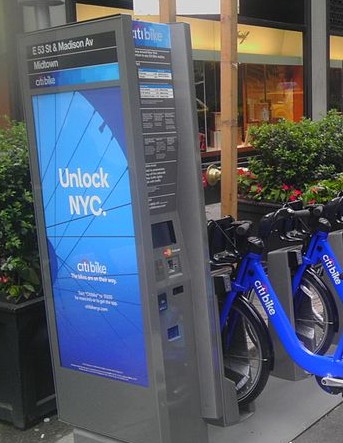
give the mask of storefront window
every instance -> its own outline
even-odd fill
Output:
[[[329,87],[329,109],[335,109],[342,112],[343,110],[343,37],[337,36],[330,36],[330,64]]]
[[[204,151],[208,150],[210,147],[219,149],[220,145],[220,139],[216,138],[216,130],[220,131],[219,124],[220,126],[220,66],[219,62],[203,61],[194,61],[194,67],[195,85],[196,93],[197,111],[199,126],[199,137],[200,149]]]
[[[242,24],[239,24],[237,37],[238,57],[238,134],[237,145],[249,145],[249,126],[266,122],[274,123],[281,118],[296,121],[300,120],[304,113],[303,102],[302,32]],[[214,150],[219,150],[221,146],[220,127],[221,123],[220,108],[220,21],[203,19],[191,17],[177,17],[178,21],[188,23],[190,27],[193,53],[197,112],[199,124],[199,142],[201,150],[205,151]],[[111,14],[124,12],[133,14],[133,11],[124,11],[116,9],[92,5],[77,4],[77,19],[80,21]],[[158,21],[159,16],[133,16],[137,19],[149,21]]]
[[[274,123],[283,118],[292,121],[298,121],[304,116],[303,95],[303,66],[255,64],[241,63],[239,67],[238,84],[238,136],[237,145],[249,144],[249,127],[265,122]],[[194,67],[198,116],[201,145],[202,150],[208,150],[212,148],[220,149],[220,62],[202,61],[194,61]]]
[[[302,50],[302,36],[300,32],[238,24],[238,51],[238,134],[237,145],[249,146],[249,128],[253,125],[260,124],[264,122],[274,123],[282,118],[293,121],[298,121],[304,116],[304,90]],[[194,67],[201,149],[209,151],[220,149],[220,60],[219,23],[203,20],[206,24],[208,38],[205,49],[201,47],[199,35],[197,35],[196,46],[192,48],[194,57],[200,59],[194,61]],[[192,26],[192,22],[189,18],[192,33],[196,32]]]
[[[343,88],[342,86],[343,78],[342,74],[343,68],[330,68],[329,87],[329,109],[335,109],[339,111],[343,111]]]

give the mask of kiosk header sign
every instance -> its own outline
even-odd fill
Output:
[[[115,80],[119,80],[119,74],[115,35],[114,32],[106,32],[106,33],[84,36],[72,39],[51,41],[40,44],[29,46],[27,49],[28,70],[31,88],[57,87],[69,85],[80,85],[95,82]]]
[[[144,335],[141,294],[127,150],[123,104],[123,89],[121,84],[115,31],[53,40],[27,46],[27,65],[38,163],[50,264],[50,271],[61,367],[143,386],[149,386]]]

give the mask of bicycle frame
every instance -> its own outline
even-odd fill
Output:
[[[299,340],[264,270],[261,262],[262,258],[260,254],[248,253],[240,262],[237,274],[236,279],[232,281],[232,289],[228,292],[220,317],[220,325],[222,331],[224,327],[233,302],[239,293],[254,289],[269,319],[286,351],[295,362],[305,370],[312,374],[323,377],[327,376],[343,378],[343,363],[342,359],[343,349],[343,336],[341,337],[335,352],[333,355],[319,355],[311,353]],[[326,254],[330,258],[334,256],[330,246],[325,244],[325,232],[324,235],[318,235],[317,242],[314,238],[313,245],[313,251],[320,253],[320,259],[323,263],[326,270],[327,266]],[[341,268],[337,262],[337,272],[342,272]],[[302,275],[304,271],[299,268],[298,272]],[[305,260],[302,266],[308,266]],[[334,278],[333,274],[329,271],[333,280]],[[342,302],[343,300],[343,288],[342,290]]]
[[[332,283],[343,304],[343,284],[340,276],[343,276],[342,272],[343,270],[328,240],[328,233],[319,231],[313,234],[306,252],[302,255],[302,263],[298,268],[292,279],[292,293],[295,294],[300,284],[303,274],[308,267],[320,263],[332,282]]]

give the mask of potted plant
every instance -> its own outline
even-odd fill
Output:
[[[40,270],[28,158],[28,149],[25,125],[6,119],[0,129],[0,356],[0,419],[9,421],[19,428],[25,428],[55,408],[54,390],[44,303],[41,286]]]

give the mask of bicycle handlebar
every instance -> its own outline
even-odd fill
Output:
[[[310,234],[312,229],[318,226],[319,221],[324,211],[324,205],[313,205],[303,208],[301,200],[286,205],[278,210],[263,217],[259,224],[259,236],[263,239],[268,238],[273,232],[277,232],[281,239],[289,241],[300,241],[304,239],[304,237]]]
[[[331,223],[337,222],[339,223],[343,223],[343,197],[342,195],[333,199],[325,205],[324,210],[324,217],[328,219]]]
[[[236,221],[231,217],[224,217],[223,219],[217,220],[210,220],[208,223],[209,251],[211,264],[216,267],[229,264],[235,263],[246,253],[249,242],[253,221]]]
[[[266,215],[260,220],[257,237],[250,237],[251,233],[252,221],[236,221],[231,217],[226,217],[220,220],[210,221],[208,225],[209,232],[213,232],[209,235],[210,245],[210,255],[213,264],[219,265],[227,263],[234,263],[246,252],[247,248],[251,251],[261,252],[263,249],[263,241],[267,239],[273,232],[277,233],[281,239],[292,242],[297,241],[303,241],[316,231],[322,231],[329,232],[331,228],[331,221],[337,221],[343,224],[343,195],[334,199],[325,205],[320,204],[310,205],[304,208],[301,201],[290,202],[276,211]]]

